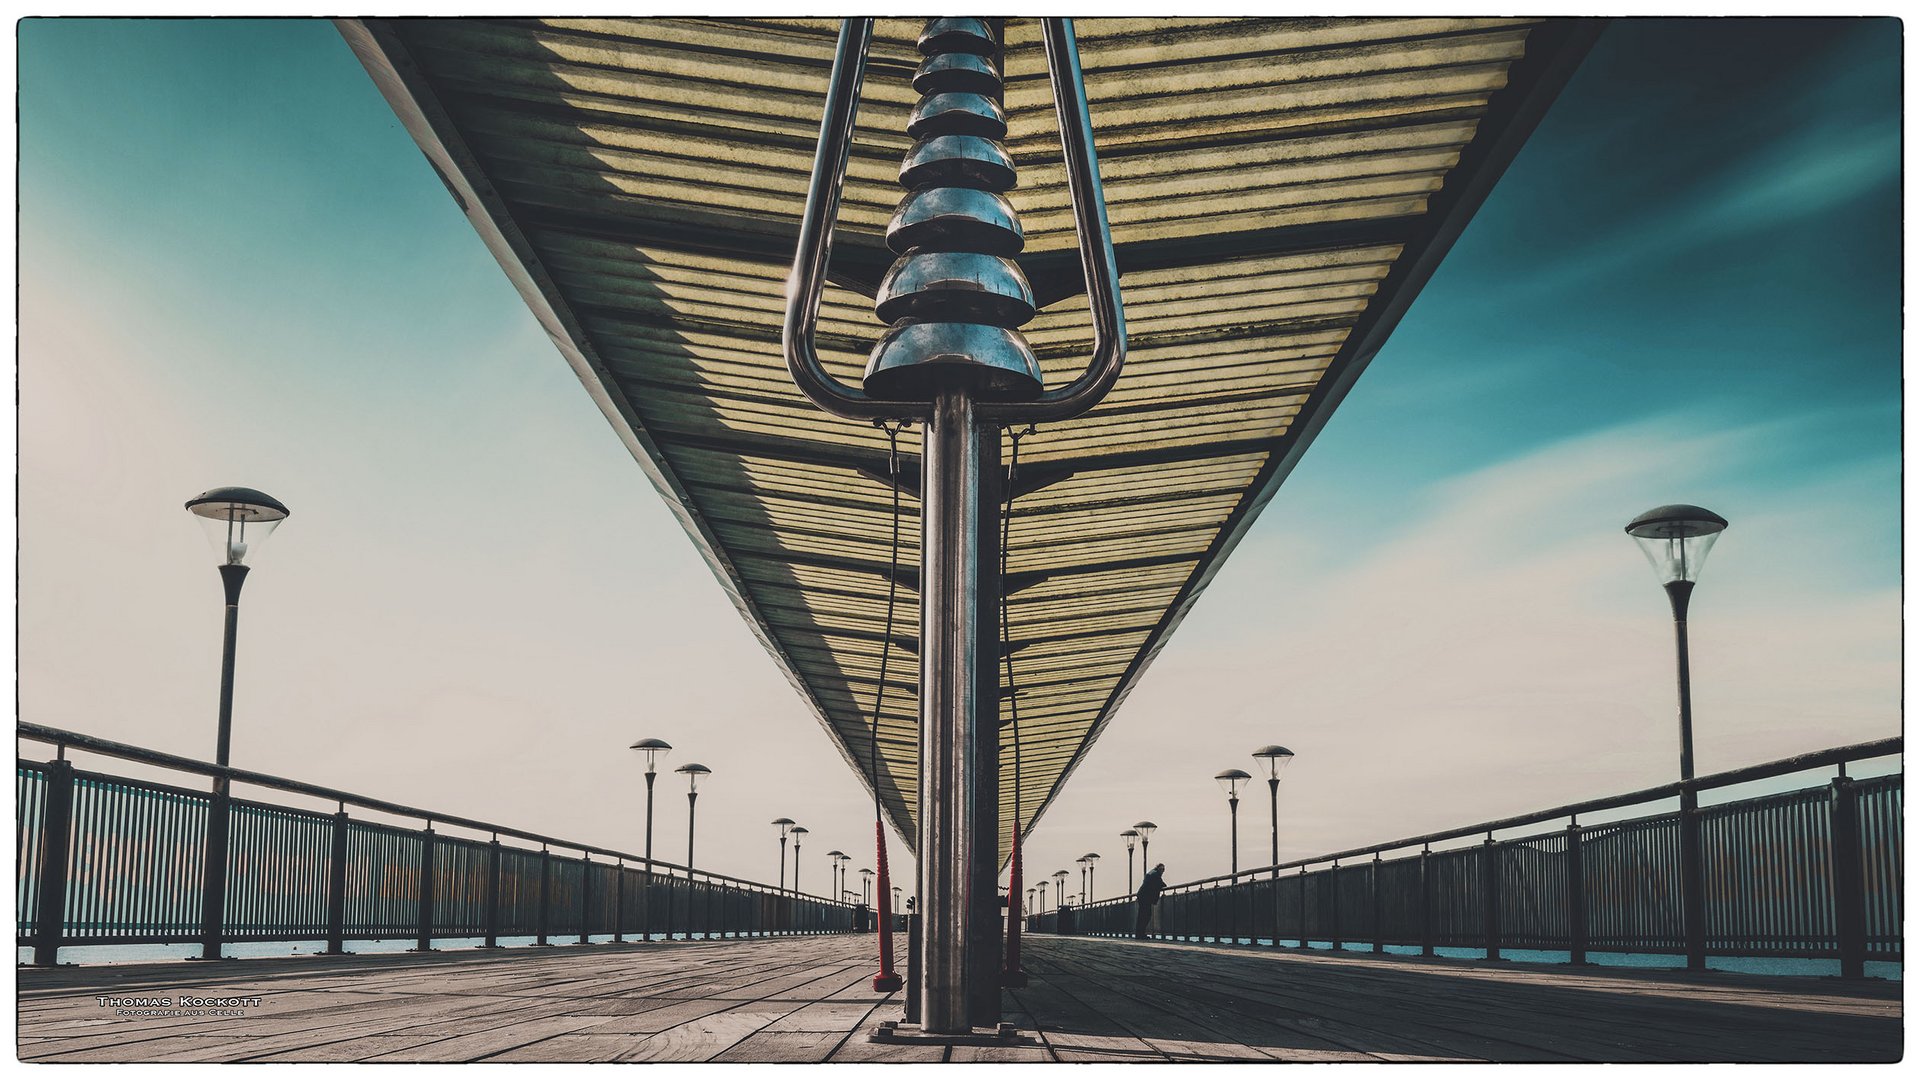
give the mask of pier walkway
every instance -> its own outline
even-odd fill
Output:
[[[26,1061],[1111,1061],[1894,1061],[1901,1052],[1900,986],[1890,982],[1585,968],[1054,937],[1027,938],[1028,987],[1007,991],[1007,1012],[1039,1045],[1015,1048],[892,1046],[866,1040],[877,1021],[902,1016],[901,998],[871,991],[872,941],[864,936],[803,937],[735,942],[566,946],[540,950],[478,950],[20,969],[19,1056]],[[121,1016],[97,997],[180,996],[259,998],[233,1016]]]

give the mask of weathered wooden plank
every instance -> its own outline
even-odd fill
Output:
[[[27,1061],[912,1061],[1322,1061],[1367,1060],[1854,1061],[1899,1059],[1902,1008],[1899,985],[1664,971],[1609,970],[1036,936],[1028,947],[1029,986],[1005,995],[1006,1015],[1035,1031],[1041,1048],[954,1048],[873,1044],[866,1037],[880,1019],[902,1019],[901,997],[872,992],[869,939],[845,937],[661,946],[572,946],[552,950],[249,960],[214,966],[159,964],[21,971],[18,1056]],[[238,1017],[117,1017],[94,1002],[95,995],[136,996],[184,991],[210,996],[259,995],[264,1004]]]

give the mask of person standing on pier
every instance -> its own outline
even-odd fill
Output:
[[[1164,887],[1164,863],[1157,863],[1144,875],[1136,895],[1136,904],[1137,910],[1134,937],[1143,941],[1147,936],[1147,931],[1154,908]]]

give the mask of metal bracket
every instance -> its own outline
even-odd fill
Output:
[[[1042,1044],[1033,1036],[1022,1033],[1012,1023],[1002,1022],[993,1028],[975,1027],[964,1033],[942,1034],[928,1033],[918,1024],[889,1020],[882,1021],[869,1036],[869,1042],[900,1045],[990,1046],[1036,1047]]]

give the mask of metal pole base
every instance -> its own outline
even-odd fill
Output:
[[[900,975],[896,973],[876,974],[872,981],[872,986],[875,991],[889,993],[901,990],[904,985],[904,981]]]
[[[869,1042],[902,1045],[976,1046],[1040,1046],[1039,1041],[1032,1036],[1021,1033],[1013,1024],[1003,1022],[994,1027],[973,1027],[968,1032],[948,1034],[927,1033],[917,1024],[889,1020],[881,1022],[869,1036]]]

